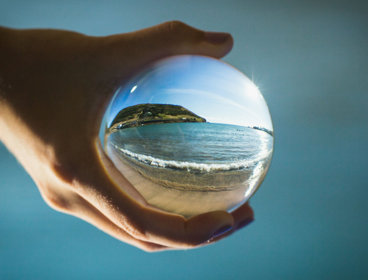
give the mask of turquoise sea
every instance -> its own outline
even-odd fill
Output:
[[[107,140],[107,144],[112,145],[118,154],[126,160],[143,175],[157,182],[166,184],[170,187],[177,187],[182,184],[189,184],[193,187],[216,186],[227,187],[244,182],[250,178],[256,179],[253,170],[261,163],[263,171],[267,166],[271,158],[273,146],[273,138],[269,133],[256,129],[234,125],[210,123],[168,123],[166,124],[156,124],[118,130],[110,135]],[[229,177],[225,180],[220,180],[225,176]]]

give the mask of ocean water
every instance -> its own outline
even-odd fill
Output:
[[[107,137],[106,150],[117,167],[150,203],[161,209],[177,212],[178,202],[174,205],[168,201],[180,199],[182,204],[179,208],[181,214],[188,211],[189,205],[193,208],[198,203],[198,209],[202,209],[204,201],[208,201],[206,209],[200,211],[230,209],[249,198],[255,191],[267,171],[271,159],[273,147],[273,136],[266,132],[258,129],[233,125],[209,123],[168,123],[166,124],[155,124],[131,128],[121,129],[112,133]],[[144,177],[140,179],[136,177]]]

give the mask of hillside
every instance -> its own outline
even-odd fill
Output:
[[[166,123],[191,122],[206,122],[206,119],[199,116],[181,106],[176,105],[164,104],[139,104],[125,108],[119,112],[113,121],[109,129],[111,131],[119,129],[134,127],[151,124]]]

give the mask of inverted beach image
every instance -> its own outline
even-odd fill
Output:
[[[157,61],[117,89],[104,118],[101,138],[105,151],[116,167],[151,205],[162,210],[186,216],[190,216],[210,211],[221,210],[232,211],[250,198],[263,180],[270,164],[274,141],[272,121],[267,105],[257,86],[245,75],[233,67],[217,59],[193,55],[179,55]]]

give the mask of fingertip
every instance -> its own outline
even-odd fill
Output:
[[[212,48],[214,53],[212,55],[218,58],[220,58],[224,56],[231,51],[232,47],[233,47],[234,41],[232,35],[228,33],[220,32],[205,32],[203,37],[205,42],[210,44],[211,48],[208,49],[208,51]]]
[[[232,215],[237,228],[241,227],[245,227],[243,226],[239,226],[245,221],[249,221],[249,223],[254,220],[254,212],[252,208],[249,204],[249,202],[246,203],[231,213]]]
[[[247,226],[254,221],[254,218],[252,217],[248,217],[250,218],[247,218],[244,220],[238,223],[238,226],[237,224],[236,230],[239,230]]]
[[[215,44],[222,44],[230,40],[232,40],[232,36],[228,33],[218,32],[205,32],[204,35],[204,39],[209,42]]]

